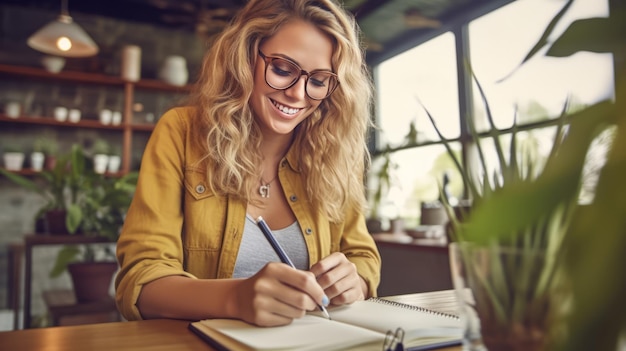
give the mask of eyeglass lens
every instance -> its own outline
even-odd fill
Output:
[[[281,58],[272,57],[267,60],[267,65],[265,75],[266,81],[272,88],[282,90],[287,89],[294,85],[303,74],[307,75],[305,90],[306,94],[311,98],[317,100],[324,99],[332,93],[337,83],[337,79],[334,73],[322,71],[314,71],[310,73],[304,72],[300,67],[289,61]]]

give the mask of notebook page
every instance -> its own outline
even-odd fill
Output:
[[[327,320],[313,315],[307,315],[302,318],[294,320],[291,324],[285,326],[264,328],[253,326],[239,320],[223,319],[211,319],[197,322],[203,326],[215,329],[228,336],[237,340],[255,350],[330,350],[352,348],[356,345],[362,345],[354,349],[363,350],[367,349],[380,350],[382,346],[385,335],[380,333],[345,324]],[[364,344],[372,344],[366,348]]]
[[[405,333],[405,340],[411,340],[420,337],[433,337],[444,336],[461,339],[462,333],[461,323],[458,319],[422,311],[404,308],[399,306],[385,304],[369,300],[364,301],[357,301],[350,305],[342,306],[330,309],[329,312],[333,320],[359,326],[384,333],[389,330],[394,330],[398,327],[404,328]]]

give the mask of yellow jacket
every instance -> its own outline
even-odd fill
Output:
[[[120,270],[115,281],[117,307],[126,319],[135,320],[142,318],[136,306],[137,299],[143,285],[159,278],[174,275],[181,275],[193,278],[230,278],[233,272],[243,230],[246,212],[246,203],[237,199],[213,195],[206,184],[206,167],[201,163],[202,151],[192,147],[190,135],[191,129],[191,117],[189,108],[176,108],[165,113],[156,126],[144,151],[137,188],[120,237],[117,244],[117,254]],[[370,294],[375,296],[380,277],[380,257],[374,241],[367,231],[363,215],[355,210],[347,214],[345,222],[333,223],[309,205],[306,196],[302,174],[298,172],[298,155],[290,151],[281,163],[278,178],[304,235],[311,265],[334,252],[341,251],[356,265],[359,275],[367,282]]]

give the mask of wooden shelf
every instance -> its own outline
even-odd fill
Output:
[[[84,119],[75,123],[66,121],[60,122],[51,117],[35,116],[21,116],[17,118],[10,118],[3,114],[0,114],[0,122],[14,123],[19,124],[24,124],[45,125],[58,127],[79,128],[99,129],[122,130],[125,128],[122,124],[118,125],[105,125],[95,120],[90,120]]]
[[[181,86],[175,86],[156,79],[143,79],[137,82],[132,82],[126,81],[119,77],[112,76],[101,74],[72,71],[64,71],[57,73],[52,73],[40,68],[35,67],[19,66],[0,64],[0,73],[10,75],[40,79],[71,82],[76,83],[82,83],[119,86],[122,87],[128,83],[139,89],[144,89],[178,93],[182,93],[191,91],[193,84]]]
[[[27,176],[33,176],[37,175],[41,173],[41,171],[35,171],[34,169],[30,168],[24,168],[18,171],[8,170],[6,168],[0,167],[0,169],[6,170],[6,171],[17,174]],[[124,173],[122,172],[116,172],[114,173],[108,172],[103,175],[106,177],[120,177],[124,175]]]
[[[65,71],[58,73],[52,73],[40,68],[0,64],[0,73],[10,75],[40,79],[46,79],[58,81],[66,81],[78,83],[86,83],[106,85],[114,85],[123,86],[126,82],[120,78],[106,75],[72,71]]]
[[[75,123],[64,121],[66,122],[59,122],[51,117],[33,116],[21,116],[17,118],[12,118],[8,117],[4,114],[0,113],[0,122],[7,123],[23,124],[44,125],[59,127],[78,128],[98,129],[117,130],[122,130],[126,127],[124,123],[117,125],[104,125],[98,121],[85,119]],[[137,124],[130,124],[129,126],[132,130],[141,131],[152,131],[154,128],[154,124],[142,123]]]
[[[105,130],[119,132],[122,138],[122,162],[120,175],[128,173],[131,169],[131,163],[134,133],[150,133],[154,128],[154,124],[133,121],[133,105],[135,101],[135,93],[139,90],[177,94],[186,94],[192,90],[193,84],[178,86],[172,85],[156,79],[143,79],[136,82],[129,82],[119,77],[95,73],[72,71],[62,71],[58,73],[51,73],[40,67],[19,66],[0,64],[0,79],[8,78],[22,81],[26,80],[43,82],[47,84],[61,83],[76,84],[88,84],[112,87],[119,90],[123,95],[122,122],[117,125],[104,125],[98,120],[85,118],[75,123],[67,121],[59,122],[51,116],[31,116],[23,115],[13,119],[0,111],[0,124],[21,125],[33,125],[57,128],[71,128]],[[22,174],[34,174],[34,171],[24,170]]]
[[[189,92],[193,89],[193,84],[189,84],[182,86],[177,86],[169,84],[159,80],[149,79],[143,79],[133,84],[137,87],[135,88],[142,89],[171,92],[184,93]]]

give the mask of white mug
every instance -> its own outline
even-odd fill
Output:
[[[121,112],[118,111],[114,111],[112,114],[112,124],[115,125],[120,125],[122,120],[122,116]]]
[[[60,106],[54,108],[54,116],[55,120],[60,121],[58,122],[63,122],[67,119],[68,113],[68,109],[64,107]]]
[[[112,111],[107,109],[103,109],[100,111],[99,118],[100,122],[105,125],[107,125],[111,123],[112,117]]]
[[[70,122],[75,123],[79,122],[81,118],[81,111],[77,109],[71,109],[70,108],[68,117]]]
[[[12,101],[13,102],[8,102],[5,106],[5,113],[8,117],[13,118],[17,118],[20,116],[21,112],[21,107],[20,103]]]

